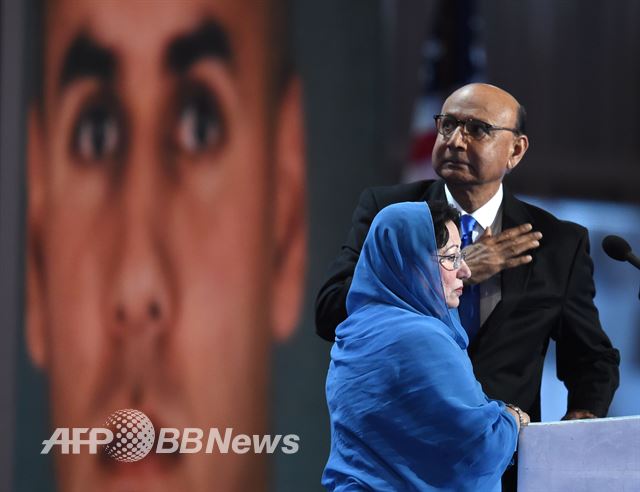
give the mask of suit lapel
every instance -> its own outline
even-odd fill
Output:
[[[501,272],[501,301],[496,307],[484,324],[483,328],[488,328],[495,323],[500,324],[505,321],[521,299],[526,289],[531,272],[532,262],[515,268],[506,269]],[[518,199],[504,187],[502,231],[528,222],[532,223],[532,219],[521,201]],[[535,262],[535,251],[533,253]]]
[[[426,189],[424,194],[422,200],[429,202],[430,201],[446,201],[446,196],[444,190],[444,181],[440,179],[439,180],[433,181],[431,185]]]

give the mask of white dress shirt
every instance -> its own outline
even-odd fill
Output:
[[[463,215],[471,215],[476,221],[472,234],[472,241],[475,242],[484,232],[487,227],[491,226],[493,236],[502,232],[502,210],[503,190],[502,183],[492,198],[471,214],[465,211],[453,197],[445,183],[445,194],[448,203],[453,206]],[[482,326],[495,307],[501,300],[501,274],[498,273],[480,284],[480,322]]]

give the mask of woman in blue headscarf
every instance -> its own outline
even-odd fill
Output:
[[[339,491],[501,491],[500,477],[510,462],[516,447],[519,427],[527,422],[526,414],[501,402],[488,400],[476,379],[466,351],[468,338],[459,321],[456,309],[462,290],[462,279],[471,276],[460,249],[460,236],[456,226],[457,212],[446,204],[432,205],[434,222],[426,202],[394,204],[382,210],[374,220],[364,244],[347,298],[347,319],[337,327],[326,386],[326,393],[331,419],[331,452],[321,481],[327,489]]]

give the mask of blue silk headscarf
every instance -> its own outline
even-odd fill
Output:
[[[326,393],[331,419],[331,452],[321,481],[327,489],[339,491],[501,491],[500,477],[512,458],[517,442],[517,425],[501,402],[489,400],[476,380],[466,350],[468,339],[455,310],[448,310],[444,299],[431,214],[425,202],[395,204],[385,208],[376,216],[363,246],[347,298],[347,319],[337,327],[326,385]]]

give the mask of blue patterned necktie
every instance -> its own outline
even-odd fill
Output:
[[[458,310],[462,325],[467,332],[470,344],[479,331],[480,325],[480,298],[479,285],[469,285],[464,287],[463,294],[460,299],[460,304]],[[462,215],[461,220],[461,244],[463,248],[472,243],[472,234],[477,221],[470,215]]]

